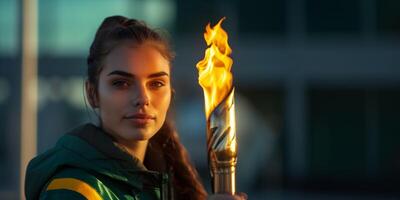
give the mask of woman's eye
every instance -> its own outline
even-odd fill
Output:
[[[164,86],[165,85],[164,82],[160,81],[154,81],[150,83],[150,87],[153,88],[159,88]]]
[[[124,80],[115,80],[117,81],[113,81],[112,84],[114,87],[121,88],[125,88],[130,86],[129,82]]]

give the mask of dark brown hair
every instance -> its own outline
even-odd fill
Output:
[[[88,90],[88,99],[91,106],[95,107],[93,99],[98,97],[97,92],[97,88],[99,79],[99,75],[103,67],[103,62],[106,56],[117,46],[125,42],[133,42],[133,44],[138,45],[148,42],[152,42],[160,53],[170,62],[173,60],[174,55],[167,40],[158,32],[150,28],[143,22],[133,19],[129,19],[122,16],[112,16],[106,18],[99,27],[96,33],[95,38],[90,48],[90,52],[87,61],[88,66],[87,75],[87,80],[93,90]],[[207,194],[199,179],[198,173],[191,163],[187,152],[179,140],[178,134],[172,123],[170,114],[169,113],[161,129],[150,139],[144,163],[147,168],[153,170],[170,172],[172,175],[172,180],[175,199],[205,199]]]

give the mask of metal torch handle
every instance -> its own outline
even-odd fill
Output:
[[[234,90],[233,88],[226,97],[212,112],[208,121],[207,132],[208,156],[209,160],[210,172],[212,177],[213,193],[220,193],[235,194],[235,189],[236,185],[235,178],[235,171],[237,159],[237,150],[236,131],[234,103]]]

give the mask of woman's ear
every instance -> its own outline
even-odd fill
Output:
[[[96,93],[96,89],[94,85],[92,84],[87,80],[86,79],[85,84],[86,95],[89,103],[92,108],[96,108],[100,107],[98,105],[98,101]]]
[[[176,92],[174,88],[171,88],[171,100],[175,98]]]

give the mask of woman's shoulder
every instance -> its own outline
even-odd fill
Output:
[[[104,184],[98,177],[97,175],[90,172],[84,169],[68,167],[60,170],[51,178],[42,190],[40,194],[40,199],[95,199],[118,199],[111,189]]]

